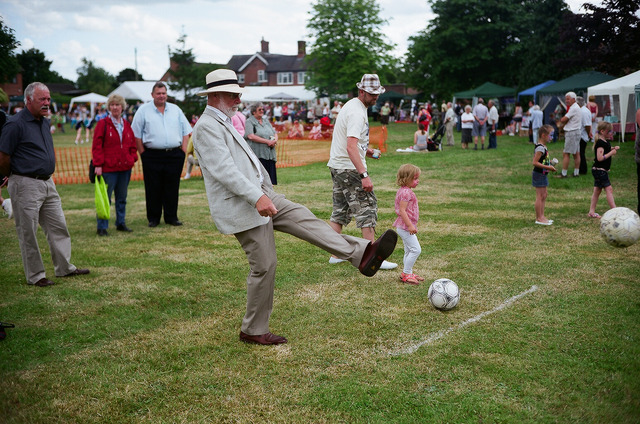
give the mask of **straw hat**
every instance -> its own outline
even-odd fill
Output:
[[[244,92],[243,88],[239,86],[237,77],[235,71],[224,69],[217,69],[206,75],[206,90],[197,93],[197,95],[204,96],[214,92],[224,92],[240,94]]]

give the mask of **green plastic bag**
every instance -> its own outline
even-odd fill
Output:
[[[95,183],[95,203],[97,215],[97,219],[103,219],[110,220],[110,205],[108,196],[107,191],[107,185],[102,176],[96,176]]]

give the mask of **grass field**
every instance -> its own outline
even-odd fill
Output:
[[[74,264],[91,269],[91,275],[69,279],[54,278],[56,286],[41,288],[26,286],[13,221],[0,218],[0,320],[17,324],[0,344],[0,423],[258,423],[263,422],[310,423],[640,423],[640,243],[623,250],[610,247],[599,236],[598,221],[586,217],[594,179],[590,176],[550,181],[546,216],[556,221],[552,227],[534,226],[534,192],[530,180],[533,149],[522,137],[498,137],[498,151],[461,151],[457,132],[456,147],[430,154],[399,154],[394,149],[411,145],[414,125],[393,123],[389,128],[389,153],[368,165],[379,202],[379,230],[389,228],[394,220],[395,172],[402,163],[413,162],[424,171],[416,191],[422,216],[417,229],[422,251],[414,270],[428,281],[417,287],[400,284],[397,271],[382,271],[369,279],[347,264],[329,266],[327,253],[287,235],[277,233],[279,263],[271,330],[288,338],[290,343],[270,348],[239,343],[239,326],[245,309],[247,262],[235,238],[219,234],[211,222],[201,177],[181,184],[179,216],[185,226],[146,228],[143,182],[130,183],[127,223],[135,231],[127,235],[112,230],[107,238],[96,237],[92,184],[58,186],[72,239]],[[331,180],[324,162],[278,170],[279,191],[309,207],[319,217],[328,221],[331,208]],[[633,143],[625,143],[613,161],[611,176],[617,206],[637,207]],[[443,276],[455,280],[461,288],[460,306],[445,314],[430,307],[426,294],[431,281]],[[41,233],[40,243],[49,277],[54,277],[47,244]],[[390,259],[401,264],[403,251],[401,242]],[[550,144],[551,156],[561,158],[561,143]],[[603,197],[597,210],[602,214],[607,207]],[[352,223],[345,232],[359,235]]]

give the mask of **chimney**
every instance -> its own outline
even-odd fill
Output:
[[[299,58],[303,58],[306,54],[306,43],[307,42],[299,40],[301,41],[298,41],[298,52],[297,57]]]
[[[261,43],[261,53],[265,53],[268,54],[269,52],[269,42],[264,40],[264,38],[262,38]]]

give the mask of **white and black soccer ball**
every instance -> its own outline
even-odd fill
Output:
[[[640,217],[631,209],[623,207],[616,207],[608,211],[601,217],[600,224],[600,231],[603,238],[608,244],[617,247],[627,247],[632,245],[640,239]]]
[[[459,288],[455,282],[446,278],[441,278],[433,282],[429,288],[428,293],[428,297],[431,304],[436,308],[442,310],[449,310],[454,308],[458,304],[460,296]]]

